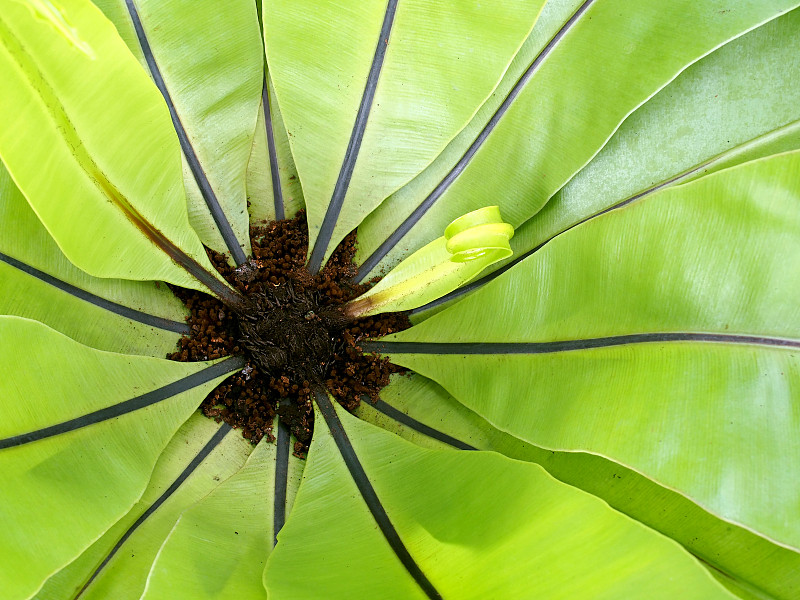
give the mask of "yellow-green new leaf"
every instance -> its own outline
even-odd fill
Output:
[[[730,9],[713,2],[647,0],[632,3],[628,0],[585,0],[571,10],[575,3],[554,2],[561,24],[548,29],[552,36],[539,37],[535,47],[523,46],[521,53],[528,51],[528,61],[518,72],[523,77],[511,79],[512,86],[501,85],[502,93],[488,100],[477,121],[469,123],[470,136],[457,138],[431,167],[375,210],[360,228],[359,262],[364,263],[360,277],[392,265],[434,238],[451,219],[485,204],[488,197],[499,204],[506,219],[516,227],[532,216],[600,151],[625,118],[696,61],[743,34],[798,6],[797,0],[743,0]],[[724,129],[737,118],[722,119]],[[624,179],[625,175],[613,170],[613,177]],[[670,126],[680,128],[684,123],[679,119]],[[664,116],[659,114],[657,124],[662,125]],[[741,77],[750,78],[748,70]]]
[[[454,220],[445,230],[445,234],[411,255],[385,276],[367,292],[347,304],[344,310],[352,317],[359,317],[382,313],[404,311],[419,307],[446,295],[472,279],[489,266],[512,255],[509,241],[514,233],[513,227],[503,221],[497,206],[490,206],[473,211]]]

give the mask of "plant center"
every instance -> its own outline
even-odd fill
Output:
[[[321,383],[329,365],[342,345],[342,331],[348,323],[336,306],[325,306],[320,303],[320,293],[303,289],[291,280],[283,285],[265,286],[248,298],[250,303],[246,311],[238,316],[239,330],[238,340],[251,359],[262,371],[270,373],[288,372],[301,381]]]
[[[305,268],[308,240],[305,220],[302,215],[294,219],[274,222],[251,228],[252,259],[237,269],[231,267],[224,256],[208,251],[211,261],[226,280],[249,300],[247,306],[234,311],[215,298],[199,292],[173,288],[174,293],[185,302],[191,314],[187,320],[192,334],[181,339],[179,350],[167,357],[181,361],[206,361],[236,355],[246,357],[247,367],[228,378],[210,393],[201,406],[205,415],[240,429],[244,437],[256,444],[264,437],[274,438],[273,428],[276,415],[287,425],[296,439],[295,453],[301,455],[306,451],[313,429],[312,386],[323,386],[346,410],[354,411],[362,401],[375,401],[392,374],[401,370],[386,359],[362,352],[359,342],[405,329],[409,324],[404,314],[384,314],[353,320],[345,319],[339,306],[364,292],[367,287],[351,284],[354,273],[355,235],[351,233],[336,250],[320,273],[312,276]]]

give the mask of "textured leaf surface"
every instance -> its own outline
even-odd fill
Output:
[[[36,596],[36,600],[70,600],[80,594],[80,598],[138,598],[145,586],[146,574],[161,544],[182,511],[219,485],[244,462],[251,449],[251,445],[229,427],[218,425],[199,413],[194,413],[180,428],[160,456],[141,499],[99,539],[74,561],[50,578]]]
[[[259,113],[247,170],[246,181],[250,217],[253,224],[259,224],[263,221],[275,220],[275,193],[267,133],[267,126],[262,102]],[[277,165],[278,180],[280,189],[280,201],[283,205],[284,217],[290,218],[305,207],[303,193],[283,120],[272,85],[270,80],[270,111],[271,127],[275,148],[275,161]]]
[[[532,216],[571,178],[591,160],[627,116],[691,64],[728,41],[794,7],[798,2],[786,0],[772,1],[754,0],[738,3],[734,9],[720,8],[719,4],[684,0],[666,3],[655,0],[632,5],[625,0],[592,0],[580,4],[581,13],[572,21],[571,3],[556,2],[552,13],[545,11],[547,29],[557,35],[555,44],[548,48],[549,36],[540,36],[536,45],[522,47],[530,60],[521,70],[536,65],[517,97],[504,109],[502,103],[506,96],[489,100],[494,109],[479,113],[480,121],[471,123],[467,129],[475,132],[470,138],[459,137],[433,166],[375,211],[360,229],[360,262],[371,256],[395,229],[434,192],[436,199],[407,234],[389,244],[396,249],[382,266],[389,266],[434,238],[452,218],[486,204],[488,199],[499,204],[507,221],[517,226]],[[502,116],[485,139],[469,157],[468,149],[498,107]],[[559,16],[562,29],[552,27]],[[469,158],[460,165],[461,156]]]
[[[40,321],[82,343],[102,350],[162,357],[174,350],[185,325],[185,308],[169,291],[166,286],[151,283],[94,278],[81,271],[69,262],[49,235],[0,163],[0,221],[3,225],[3,234],[0,240],[0,284],[4,292],[0,295],[0,314],[10,314]],[[125,308],[137,313],[127,317]],[[114,304],[100,306],[104,300]],[[75,296],[86,291],[89,296]]]
[[[583,219],[629,198],[638,196],[675,179],[680,183],[753,159],[800,148],[800,80],[790,75],[800,69],[800,10],[795,10],[729,43],[689,68],[673,82],[628,118],[605,147],[581,172],[550,200],[543,210],[519,228],[512,243],[516,257]]]
[[[538,467],[490,453],[423,450],[339,411],[344,428],[375,490],[412,556],[444,598],[527,597],[659,598],[688,597],[707,598],[728,597],[695,562],[671,542],[611,510],[600,501],[554,480]],[[424,598],[378,532],[319,414],[317,428],[295,508],[268,563],[266,581],[271,598],[350,598],[360,595],[388,598]]]
[[[0,583],[7,599],[25,598],[37,590],[46,578],[76,557],[135,503],[143,491],[159,455],[175,432],[197,407],[206,393],[226,376],[225,367],[213,369],[214,377],[204,376],[212,363],[179,363],[158,359],[107,353],[88,348],[36,322],[16,317],[0,317],[0,339],[16,341],[0,347],[0,363],[4,375],[0,384],[3,418],[0,422],[0,547],[5,548],[0,566]],[[165,399],[106,420],[88,416],[62,432],[41,430],[103,410],[171,384],[176,384],[159,396]]]
[[[240,470],[181,516],[161,548],[148,578],[143,600],[156,600],[247,599],[267,598],[262,581],[265,564],[273,546],[273,507],[277,454],[276,444],[264,438]],[[290,461],[290,501],[294,499],[304,462],[293,457]]]
[[[94,276],[143,280],[162,280],[195,289],[205,288],[173,260],[180,260],[217,282],[196,234],[188,224],[177,143],[163,99],[125,47],[113,27],[92,4],[82,0],[60,0],[52,5],[80,38],[81,48],[63,36],[54,35],[54,25],[23,2],[6,3],[0,22],[0,77],[4,82],[4,92],[0,99],[0,155],[19,187],[69,260]]]
[[[386,0],[372,0],[348,7],[336,2],[273,0],[265,3],[264,16],[269,67],[304,190],[309,222],[310,242],[313,246],[339,177],[378,43],[386,45],[386,52],[368,119],[346,194],[341,215],[334,222],[333,238],[327,253],[389,194],[419,173],[469,120],[492,91],[535,21],[542,2],[462,3],[445,5],[428,0],[398,1],[390,34],[381,38],[381,28],[387,8]]]
[[[381,401],[375,406],[362,401],[357,414],[361,418],[427,448],[468,447],[499,452],[509,457],[537,463],[558,479],[601,498],[612,507],[679,542],[708,567],[710,572],[743,598],[770,598],[790,600],[800,594],[800,554],[782,547],[707,512],[682,495],[662,487],[647,477],[600,456],[577,452],[555,452],[531,445],[501,431],[467,408],[434,382],[419,375],[394,377],[392,383],[381,391]]]
[[[462,346],[420,354],[393,354],[392,359],[436,380],[461,401],[502,430],[541,447],[562,450],[585,450],[612,458],[689,497],[713,513],[796,549],[800,543],[797,513],[800,500],[794,478],[800,463],[800,444],[797,435],[800,336],[797,297],[800,278],[800,182],[800,152],[752,162],[655,195],[573,229],[472,296],[394,338],[398,340],[489,344],[470,356]],[[754,336],[758,338],[708,341],[680,337],[687,333]],[[651,333],[676,335],[669,341],[613,337]],[[543,343],[523,350],[490,346],[496,342]]]
[[[516,253],[513,258],[491,267],[489,271],[502,271],[534,252],[555,236],[582,221],[671,185],[681,184],[728,167],[767,156],[800,148],[800,82],[790,74],[800,67],[800,10],[794,10],[729,43],[693,65],[628,118],[600,153],[545,205],[541,211],[517,228],[511,244]],[[434,314],[432,310],[488,281],[494,275],[487,275],[418,313],[415,319],[422,319]]]
[[[186,131],[188,146],[184,150],[184,180],[187,192],[190,223],[206,246],[224,253],[229,251],[187,160],[187,155],[194,154],[205,178],[241,248],[249,255],[249,229],[245,185],[245,171],[249,157],[260,103],[263,72],[263,55],[255,4],[252,0],[236,0],[222,4],[211,1],[172,0],[166,1],[135,0],[133,4],[141,21],[147,46],[158,69],[181,126]],[[142,53],[142,43],[133,28],[125,0],[94,0],[114,24],[148,73],[152,71]]]

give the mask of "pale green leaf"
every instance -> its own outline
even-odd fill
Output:
[[[215,274],[196,234],[189,226],[180,168],[179,147],[164,101],[103,15],[88,0],[61,0],[49,3],[92,51],[88,54],[64,38],[54,35],[54,26],[25,1],[6,2],[0,17],[0,75],[4,90],[0,100],[0,154],[12,177],[69,260],[93,276],[143,280],[163,280],[190,288],[205,289],[195,277],[201,277],[206,286],[228,289]]]
[[[746,0],[731,8],[708,2],[650,0],[633,4],[625,0],[601,0],[580,4],[586,9],[572,22],[574,2],[555,2],[552,12],[543,12],[545,34],[534,29],[535,45],[525,44],[521,53],[529,57],[519,72],[531,65],[561,25],[567,25],[557,43],[544,53],[524,86],[461,172],[407,234],[392,243],[393,252],[378,264],[384,269],[436,237],[443,226],[457,216],[487,203],[498,203],[506,219],[516,227],[534,215],[563,186],[595,156],[626,117],[689,66],[727,42],[797,6],[796,0]],[[472,135],[459,137],[429,169],[379,207],[360,228],[359,262],[364,262],[448,175],[504,100],[505,95],[491,99],[467,129]],[[614,171],[607,176],[624,178],[625,174]],[[727,127],[734,119],[717,118]],[[789,69],[781,75],[788,80]],[[664,124],[660,114],[657,127]]]
[[[434,379],[461,401],[500,429],[538,446],[555,450],[584,450],[613,459],[685,495],[714,514],[794,549],[800,548],[800,494],[794,476],[800,467],[798,388],[800,384],[800,307],[797,302],[800,274],[800,151],[741,165],[658,193],[571,230],[473,295],[394,338],[406,342],[477,343],[479,347],[409,348],[411,354],[393,353],[388,343],[382,348],[396,362]],[[523,348],[492,346],[497,343],[541,343]],[[649,334],[673,336],[662,340]]]
[[[83,344],[104,350],[161,357],[174,350],[183,330],[188,331],[184,322],[186,309],[163,284],[91,277],[70,263],[46,231],[0,162],[0,222],[4,227],[0,245],[0,314],[10,314],[40,321]],[[127,308],[137,312],[135,319],[119,314]],[[96,305],[104,300],[114,304],[105,308]],[[88,292],[93,298],[76,297],[81,292]],[[45,281],[47,275],[54,279]]]
[[[2,420],[0,424],[0,511],[0,588],[9,600],[30,597],[47,578],[76,557],[132,507],[144,490],[157,459],[178,428],[198,406],[205,395],[234,369],[241,367],[241,361],[229,359],[220,363],[178,363],[165,360],[103,352],[86,347],[39,323],[20,317],[0,317],[0,339],[16,341],[0,346]]]
[[[533,25],[542,2],[464,3],[444,4],[430,0],[406,0],[398,2],[389,37],[379,37],[387,8],[386,0],[371,0],[348,6],[326,0],[273,0],[265,2],[264,15],[267,57],[272,78],[305,195],[311,247],[315,242],[342,167],[378,43],[387,47],[369,117],[340,214],[335,216],[331,244],[325,239],[326,255],[383,199],[418,174],[469,121],[494,88]]]
[[[558,479],[601,498],[613,508],[679,542],[737,594],[745,598],[751,597],[792,600],[800,594],[800,554],[756,535],[750,531],[718,518],[674,491],[664,488],[638,473],[600,456],[579,452],[549,451],[519,440],[499,430],[460,403],[434,382],[418,375],[394,377],[390,385],[382,390],[378,406],[363,401],[356,413],[359,417],[427,448],[468,447],[499,452],[509,457],[537,463]],[[414,426],[401,422],[407,416],[417,422]],[[391,409],[399,410],[399,415],[392,413]],[[425,433],[425,426],[433,430]]]
[[[267,221],[275,220],[275,192],[273,184],[267,136],[267,127],[262,105],[259,114],[248,166],[246,183],[251,221],[255,226]],[[269,104],[272,130],[275,147],[275,159],[277,163],[280,188],[280,197],[283,205],[285,218],[292,218],[305,206],[302,189],[290,147],[288,137],[272,85],[270,80],[270,100]]]
[[[229,251],[187,160],[187,152],[195,155],[231,230],[245,254],[250,254],[249,229],[245,184],[245,171],[250,154],[261,97],[264,60],[255,3],[251,0],[236,0],[222,4],[214,1],[180,0],[136,0],[135,5],[148,45],[181,125],[187,134],[188,148],[184,148],[183,174],[188,198],[189,221],[204,244],[222,253]],[[150,72],[124,0],[94,0],[113,22],[146,71]]]
[[[551,479],[539,466],[509,459],[494,453],[422,449],[338,411],[347,435],[375,491],[408,551],[443,598],[529,597],[534,598],[730,598],[678,545],[617,513],[596,498]],[[383,538],[356,487],[322,416],[317,412],[315,436],[295,507],[267,564],[266,583],[271,598],[426,598]]]
[[[71,600],[80,592],[82,598],[138,598],[144,587],[147,571],[158,549],[183,509],[219,485],[244,462],[251,449],[250,443],[226,426],[217,425],[197,411],[181,427],[159,457],[147,487],[137,503],[99,539],[70,564],[50,578],[36,596],[36,600]]]
[[[800,79],[790,75],[800,69],[800,10],[795,10],[729,43],[689,68],[673,82],[628,118],[601,152],[560,191],[551,199],[541,212],[518,228],[512,244],[517,257],[578,222],[627,199],[645,194],[666,184],[682,183],[749,160],[800,148]]]
[[[277,452],[276,444],[264,438],[241,469],[207,496],[183,513],[161,548],[149,574],[143,600],[163,599],[168,600],[220,600],[226,598],[233,600],[266,598],[262,577],[266,561],[273,547],[274,498]],[[290,456],[288,478],[288,513],[297,490],[305,461]]]

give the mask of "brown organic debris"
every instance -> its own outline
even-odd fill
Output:
[[[375,401],[391,374],[403,370],[378,355],[364,355],[358,344],[364,339],[375,338],[405,329],[410,325],[405,314],[386,314],[349,321],[339,309],[340,305],[366,291],[367,286],[352,284],[354,274],[355,232],[348,235],[319,274],[313,276],[304,268],[308,242],[305,216],[302,212],[298,217],[250,228],[253,259],[236,269],[230,267],[224,257],[208,251],[212,262],[225,279],[248,299],[247,307],[234,311],[215,298],[192,290],[172,288],[189,308],[190,337],[181,338],[179,350],[167,357],[179,361],[209,360],[231,355],[244,355],[247,359],[247,367],[229,378],[208,395],[201,408],[206,415],[241,429],[244,437],[256,444],[264,435],[273,440],[272,422],[276,413],[298,439],[294,452],[300,456],[306,451],[313,431],[312,384],[323,385],[344,408],[353,411],[365,395]]]

